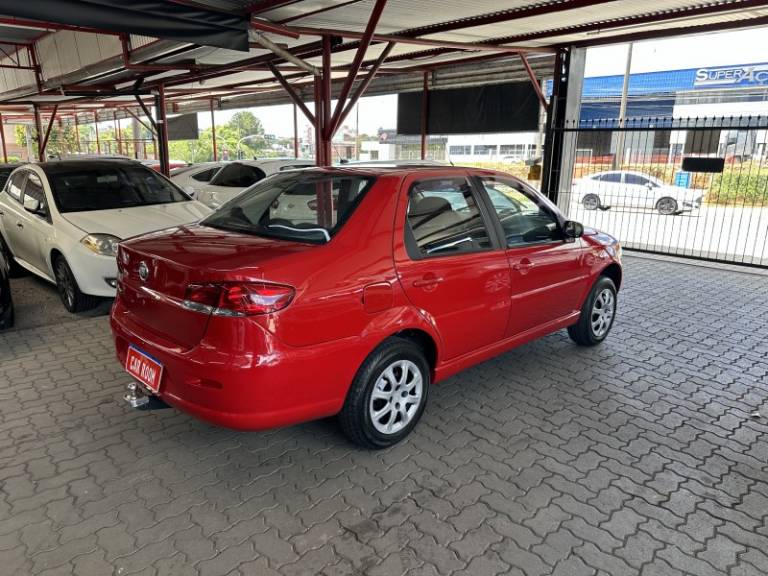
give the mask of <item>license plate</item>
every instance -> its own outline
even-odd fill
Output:
[[[150,356],[131,345],[128,349],[126,360],[125,368],[129,374],[138,380],[143,384],[151,391],[155,393],[159,391],[162,376],[163,368],[162,364]]]

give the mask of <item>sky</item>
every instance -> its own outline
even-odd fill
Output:
[[[745,30],[640,42],[634,44],[631,71],[635,73],[738,64],[768,62],[768,44],[765,40],[768,28],[758,28]],[[396,127],[397,105],[397,95],[388,95],[362,98],[359,103],[359,132],[374,135],[379,128],[392,128]],[[588,50],[585,69],[585,76],[598,76],[623,74],[626,66],[627,45],[594,47]],[[249,109],[261,120],[266,133],[282,137],[293,137],[293,105],[282,105]],[[237,110],[216,111],[216,124],[226,123]],[[198,113],[199,128],[203,129],[210,126],[210,113]],[[299,111],[299,132],[304,135],[309,124]],[[358,116],[353,109],[344,124],[354,128]]]

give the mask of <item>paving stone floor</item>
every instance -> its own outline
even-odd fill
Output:
[[[768,571],[768,419],[750,416],[759,409],[768,417],[768,277],[628,257],[618,320],[608,341],[596,349],[578,349],[562,331],[466,371],[436,387],[422,422],[408,441],[384,452],[364,452],[347,444],[333,418],[267,433],[244,433],[214,428],[173,410],[144,413],[131,410],[120,400],[127,377],[114,359],[106,317],[84,318],[64,324],[28,328],[0,335],[0,575],[226,575],[314,574],[335,575],[492,575],[765,575]]]

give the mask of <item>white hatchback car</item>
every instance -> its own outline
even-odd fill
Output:
[[[627,171],[607,171],[590,175],[574,182],[573,187],[574,199],[582,204],[586,210],[605,209],[612,207],[623,207],[653,209],[664,215],[671,215],[695,210],[701,207],[703,195],[702,190],[669,185],[656,178],[639,172]]]
[[[62,302],[70,312],[85,310],[97,304],[99,297],[114,297],[117,283],[116,251],[119,240],[153,231],[196,221],[212,213],[209,208],[193,200],[163,176],[137,162],[128,160],[78,160],[30,164],[16,169],[10,176],[0,195],[0,246],[16,264],[57,285]]]
[[[200,184],[195,198],[210,207],[215,209],[236,196],[247,188],[268,176],[286,170],[310,167],[316,165],[312,159],[300,159],[270,158],[272,159],[234,161],[228,163],[214,175],[210,182]]]
[[[170,175],[171,181],[175,183],[191,196],[195,198],[201,187],[210,182],[213,177],[220,171],[222,167],[230,163],[226,161],[218,161],[216,162],[206,162],[192,165],[171,170]]]

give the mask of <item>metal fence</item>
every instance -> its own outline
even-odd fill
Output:
[[[572,177],[561,189],[557,202],[570,218],[601,229],[618,237],[627,248],[723,262],[768,267],[768,116],[711,118],[632,118],[622,125],[616,120],[579,121],[562,129],[565,151],[563,170]]]

